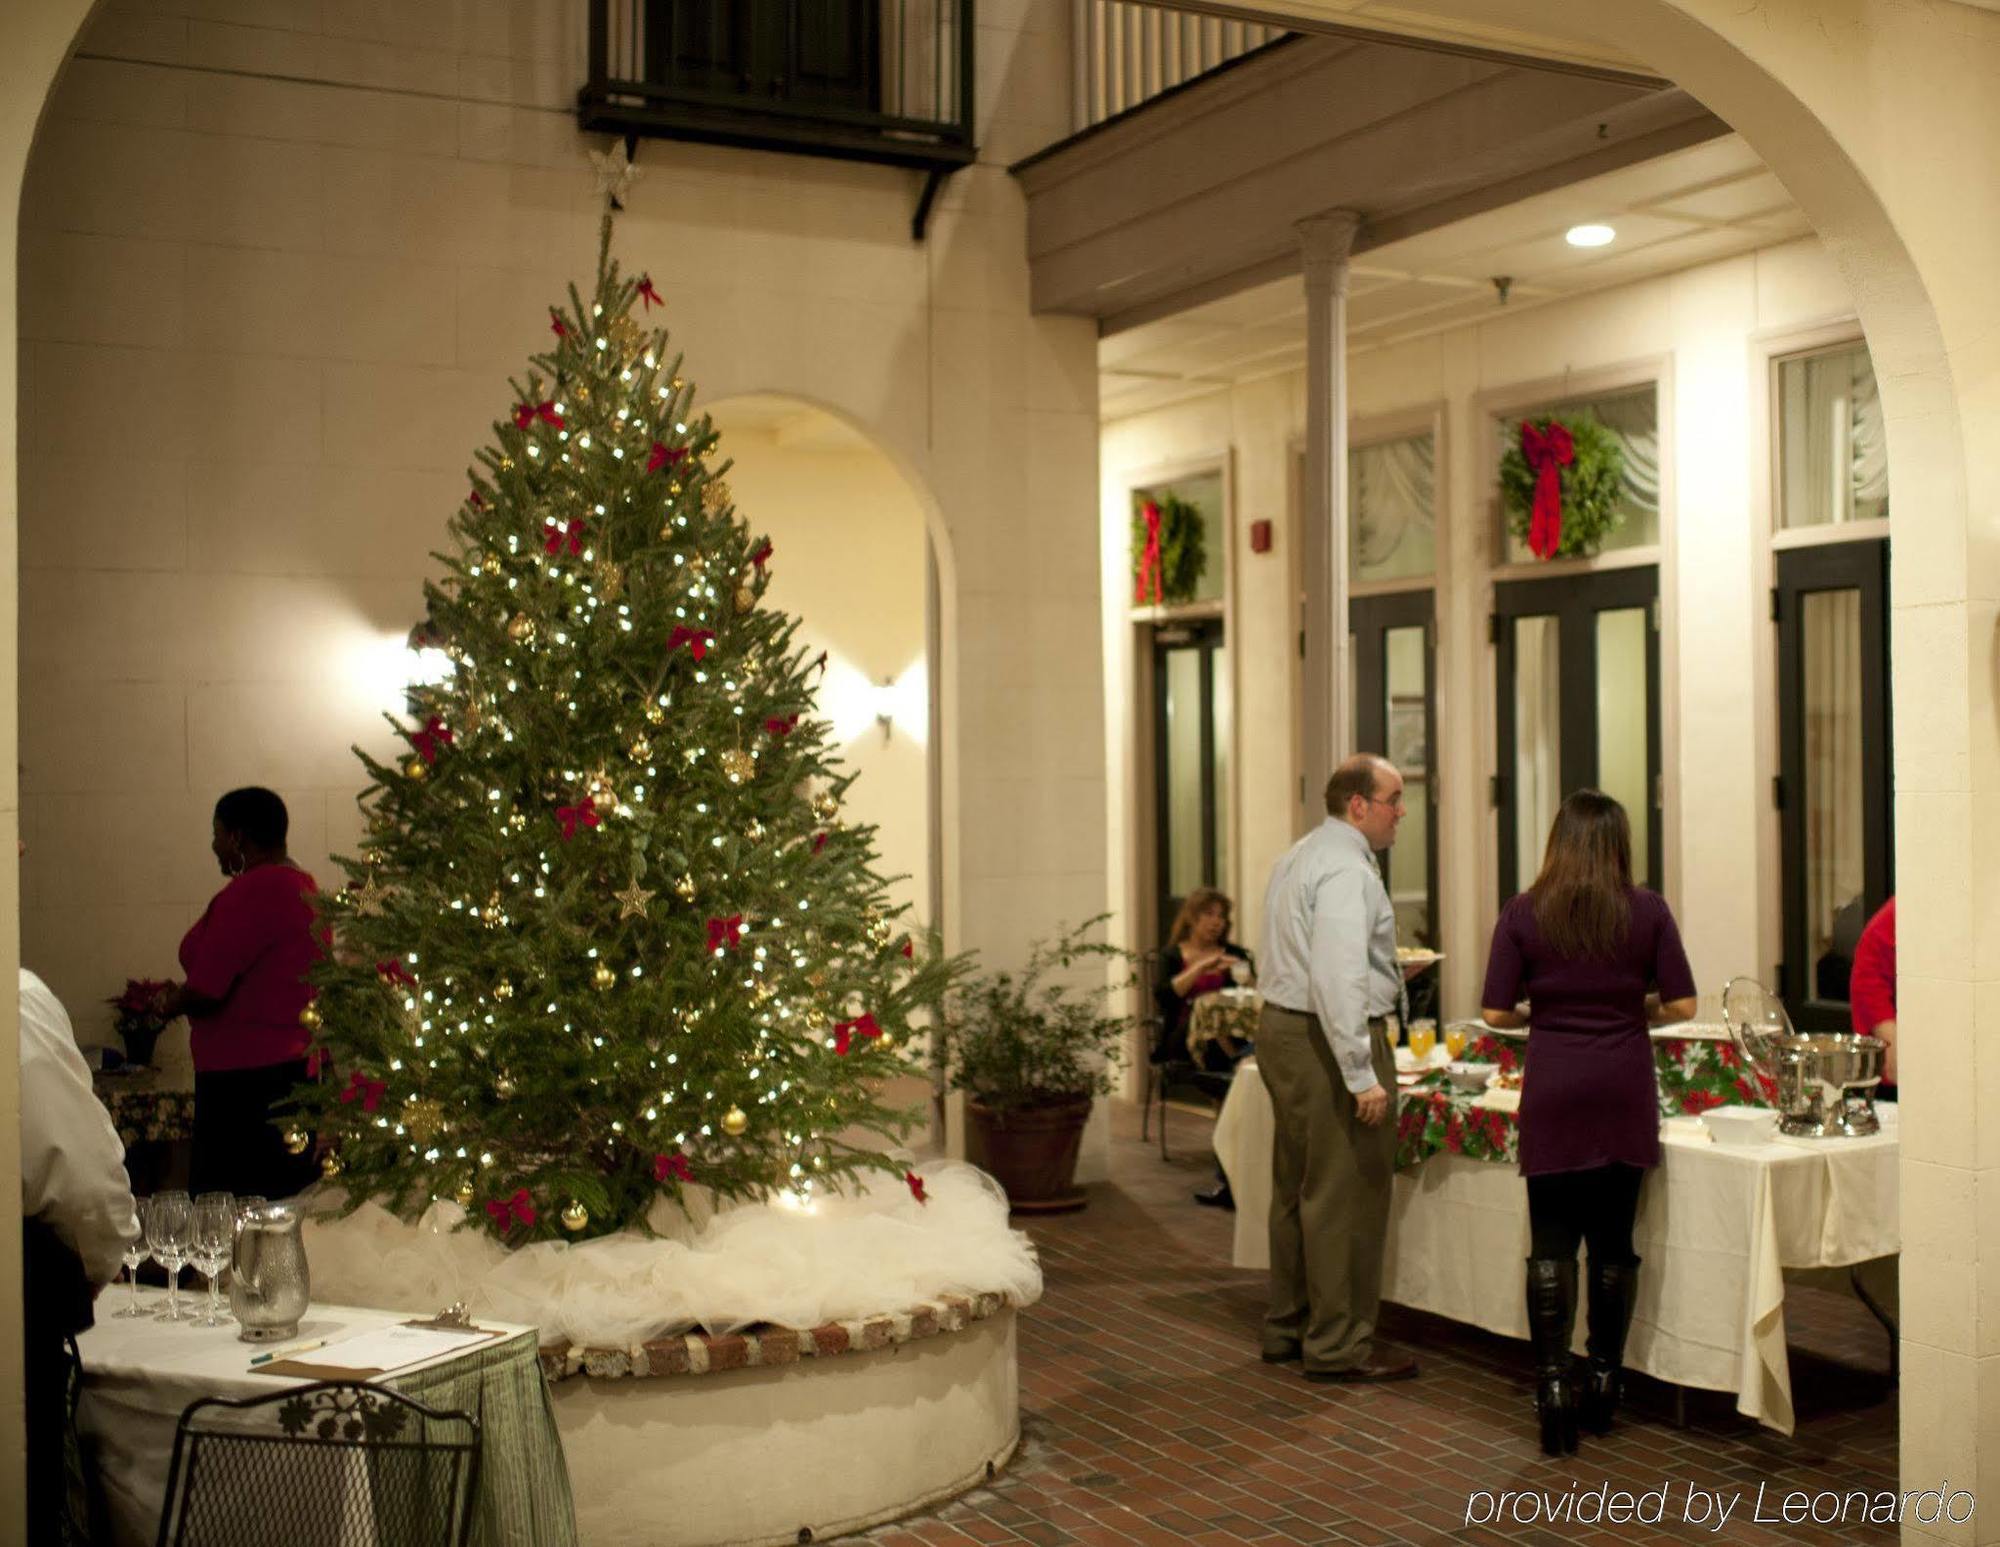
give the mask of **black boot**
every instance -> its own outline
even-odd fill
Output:
[[[1582,1421],[1592,1434],[1603,1435],[1609,1431],[1622,1391],[1622,1360],[1635,1299],[1640,1260],[1635,1257],[1626,1262],[1590,1263],[1587,1282],[1587,1335],[1588,1367],[1581,1398]]]
[[[1576,1305],[1577,1267],[1575,1260],[1532,1258],[1527,1260],[1527,1307],[1537,1372],[1536,1404],[1542,1451],[1549,1456],[1573,1453],[1577,1446],[1577,1405],[1570,1350]]]

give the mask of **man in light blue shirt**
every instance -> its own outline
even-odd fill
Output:
[[[1394,1061],[1388,1021],[1401,999],[1403,979],[1396,957],[1394,913],[1374,855],[1393,844],[1403,812],[1403,780],[1396,769],[1381,757],[1361,754],[1342,763],[1326,786],[1327,819],[1277,861],[1266,894],[1260,971],[1265,1002],[1257,1040],[1258,1064],[1273,1103],[1275,1123],[1271,1212],[1271,1303],[1263,1332],[1262,1358],[1271,1363],[1300,1358],[1308,1380],[1379,1381],[1415,1376],[1415,1360],[1374,1346],[1395,1150]]]

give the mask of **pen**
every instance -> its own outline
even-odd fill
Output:
[[[325,1345],[327,1340],[323,1338],[283,1349],[270,1351],[253,1357],[250,1363],[253,1368],[266,1363],[319,1349]]]

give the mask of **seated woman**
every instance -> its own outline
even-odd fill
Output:
[[[290,1154],[277,1121],[290,1107],[291,1091],[306,1080],[309,1034],[298,1017],[314,994],[305,977],[327,942],[315,923],[313,877],[293,862],[287,853],[288,815],[282,799],[269,789],[253,787],[229,791],[217,802],[212,823],[212,849],[228,882],[185,936],[178,955],[187,977],[170,994],[170,1013],[185,1013],[190,1020],[196,1075],[191,1189],[278,1198],[297,1194],[313,1181],[317,1169],[310,1153]]]
[[[1188,1060],[1206,1073],[1226,1073],[1252,1051],[1250,1043],[1225,1036],[1190,1041],[1193,1002],[1230,984],[1234,963],[1251,964],[1251,953],[1228,939],[1233,911],[1228,895],[1212,887],[1197,887],[1187,897],[1176,918],[1156,970],[1155,999],[1160,1012],[1160,1030],[1152,1057],[1155,1064]],[[1224,1208],[1234,1208],[1227,1177],[1218,1169],[1216,1185],[1196,1193],[1197,1202]]]

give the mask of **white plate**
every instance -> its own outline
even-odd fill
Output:
[[[1399,966],[1427,966],[1435,964],[1445,959],[1443,953],[1426,949],[1407,952],[1399,951],[1397,957]]]
[[[1407,1046],[1399,1046],[1394,1050],[1398,1073],[1421,1073],[1442,1068],[1451,1061],[1450,1053],[1440,1040],[1431,1050],[1427,1059],[1420,1062],[1411,1055]]]

